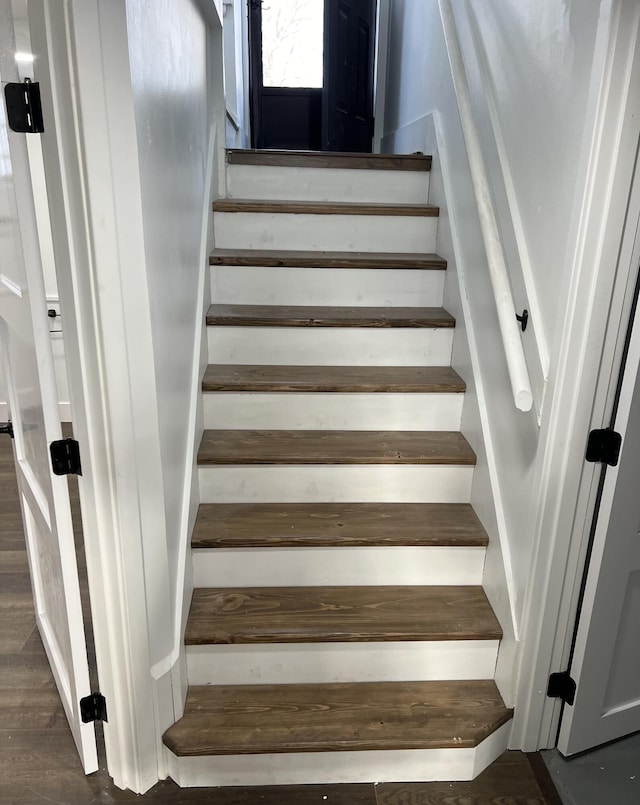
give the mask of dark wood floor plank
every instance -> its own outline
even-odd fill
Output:
[[[386,392],[405,393],[460,393],[465,391],[466,384],[451,367],[395,367],[373,366],[310,366],[217,364],[207,366],[203,380],[202,387],[204,392],[225,391],[300,392],[382,393]]]
[[[0,622],[2,625],[0,632],[0,654],[16,654],[23,651],[36,627],[35,616],[34,612],[16,612],[0,606]]]
[[[213,202],[213,211],[220,213],[261,213],[284,214],[341,215],[424,217],[438,217],[440,208],[427,204],[407,204],[397,203],[393,204],[348,202],[288,201],[268,201],[248,199],[218,199]]]
[[[198,454],[198,465],[326,465],[344,464],[425,465],[475,465],[476,456],[469,444],[459,432],[443,431],[420,432],[384,431],[360,431],[204,430]]]
[[[326,251],[235,249],[214,249],[210,256],[210,265],[267,267],[334,268],[377,269],[393,270],[398,269],[443,270],[447,264],[443,258],[433,253],[334,252]]]
[[[492,680],[456,682],[343,683],[318,685],[207,686],[191,687],[188,693],[185,716],[165,733],[164,742],[178,756],[224,754],[402,749],[455,748],[473,747],[511,718]]]
[[[376,786],[377,805],[454,805],[535,805],[555,805],[546,799],[536,780],[525,754],[517,752],[506,752],[474,780],[469,782],[397,783],[387,783]]]
[[[256,165],[286,167],[326,168],[409,171],[430,171],[432,156],[420,154],[401,155],[397,154],[367,154],[347,152],[332,152],[244,149],[227,149],[226,156],[228,164],[243,165]]]
[[[200,504],[192,538],[192,548],[300,547],[402,545],[472,546],[483,547],[488,544],[488,537],[471,506],[467,504],[323,503],[259,504]]]
[[[463,640],[501,639],[502,631],[481,586],[385,586],[381,587],[299,587],[199,588],[194,591],[185,638],[186,645],[303,642],[335,642]]]
[[[54,685],[41,688],[26,687],[6,689],[0,686],[0,711],[2,715],[2,729],[39,729],[44,730],[56,728],[66,728],[67,724],[66,717],[59,695]]]
[[[0,551],[0,591],[2,588],[2,575],[18,572],[26,572],[28,575],[28,565],[27,552],[24,550],[8,550]]]
[[[79,773],[62,768],[56,771],[26,776],[18,782],[6,783],[0,779],[0,802],[4,805],[51,805],[108,805],[112,803],[167,805],[376,805],[374,784],[278,786],[245,788],[180,788],[170,779],[160,782],[141,797],[130,791],[117,789],[104,769],[87,777]]]
[[[421,308],[355,307],[302,306],[245,305],[216,304],[209,307],[206,320],[208,326],[340,327],[369,328],[450,328],[455,326],[455,319],[445,309],[430,307]]]

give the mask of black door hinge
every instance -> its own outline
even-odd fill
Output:
[[[575,702],[576,682],[570,675],[568,671],[563,672],[557,672],[550,675],[548,683],[547,696],[551,698],[559,698],[564,702],[571,705]]]
[[[622,439],[622,435],[610,428],[605,429],[597,429],[590,432],[587,444],[586,457],[586,461],[591,462],[601,462],[611,466],[616,466],[618,462]]]
[[[54,441],[50,444],[50,449],[53,473],[57,475],[66,475],[71,474],[82,475],[80,457],[79,443],[72,438],[65,439]]]
[[[10,128],[14,131],[20,133],[44,133],[44,127],[39,84],[26,77],[23,83],[7,83],[5,87],[5,96],[7,111],[7,120]]]
[[[107,722],[106,698],[101,693],[97,692],[80,699],[80,711],[82,722],[85,723],[100,721]]]
[[[12,421],[8,420],[6,424],[0,427],[0,434],[8,434],[13,440],[14,436],[14,431]]]

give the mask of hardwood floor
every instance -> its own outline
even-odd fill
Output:
[[[101,770],[87,777],[83,774],[36,627],[9,437],[0,441],[0,802],[4,805],[83,805],[140,802],[141,798],[130,792],[116,789],[106,771],[102,743],[99,739]],[[535,761],[538,757],[510,751],[471,783],[294,786],[245,789],[180,789],[171,781],[160,782],[141,801],[163,805],[340,805],[447,805],[452,802],[467,805],[556,805],[560,802],[546,773]],[[79,513],[76,488],[73,480],[70,485],[75,515]]]

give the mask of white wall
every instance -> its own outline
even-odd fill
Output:
[[[207,29],[199,4],[190,0],[161,0],[151,3],[140,0],[126,0],[132,90],[137,134],[145,253],[156,383],[164,500],[156,500],[157,507],[164,507],[168,569],[171,591],[158,590],[157,595],[171,594],[171,614],[179,622],[181,618],[185,544],[188,540],[189,512],[193,512],[192,488],[193,442],[193,402],[199,379],[196,371],[202,325],[202,290],[205,261],[203,238],[209,216],[208,182],[211,112],[208,100]],[[175,646],[176,623],[164,625],[164,645]]]
[[[584,186],[584,144],[592,132],[594,111],[592,100],[593,75],[602,72],[602,52],[593,46],[599,25],[605,25],[607,3],[552,0],[489,0],[480,4],[459,2],[454,5],[474,103],[474,109],[494,195],[494,202],[505,241],[517,305],[537,310],[536,320],[523,338],[536,338],[540,363],[554,387],[553,377],[568,280],[575,249],[574,217]],[[473,501],[494,542],[500,539],[516,629],[521,622],[533,554],[538,501],[535,493],[540,477],[550,399],[545,399],[540,416],[518,413],[513,405],[472,188],[470,175],[437,0],[391,0],[387,81],[382,151],[409,152],[428,148],[429,114],[433,112],[447,194],[452,235],[451,254],[460,276],[480,417],[470,407],[463,417],[463,431],[475,447],[484,442],[488,464],[476,474]],[[448,273],[445,303],[455,306],[454,272]],[[471,370],[454,348],[454,363],[467,379]]]
[[[248,73],[248,9],[247,0],[224,0],[223,34],[224,62],[224,81],[227,119],[226,132],[226,145],[230,148],[250,148],[249,127]]]

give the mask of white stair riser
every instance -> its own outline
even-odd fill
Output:
[[[273,249],[303,250],[418,253],[435,251],[437,224],[437,217],[408,216],[324,215],[279,213],[215,212],[214,217],[214,238],[216,248]]]
[[[209,326],[208,330],[208,356],[210,364],[305,365],[332,366],[450,366],[454,329],[450,328],[336,328]]]
[[[188,679],[191,685],[286,684],[303,684],[345,682],[469,680],[492,679],[494,674],[499,640],[453,640],[445,641],[289,644],[187,646]]]
[[[211,302],[220,304],[295,305],[398,307],[441,307],[443,298],[444,270],[402,269],[371,269],[213,266],[211,272]]]
[[[383,430],[416,431],[433,430],[454,431],[460,428],[463,394],[327,393],[241,393],[221,392],[204,394],[204,428],[277,430],[281,429],[336,430]]]
[[[197,549],[192,552],[194,587],[249,587],[409,585],[481,585],[485,553],[484,547],[404,546],[336,547],[309,548]]]
[[[493,733],[473,749],[454,748],[444,749],[310,752],[251,755],[228,755],[178,758],[169,751],[166,752],[169,775],[181,786],[247,786],[378,782],[461,781],[473,779],[495,760],[507,749],[512,723],[508,722]]]
[[[263,502],[267,503],[324,502],[469,503],[473,467],[436,465],[389,465],[241,466],[199,466],[200,501],[206,503]]]
[[[398,171],[333,168],[315,169],[309,168],[237,165],[227,165],[227,197],[237,199],[320,201],[338,202],[423,204],[428,202],[429,171]]]

